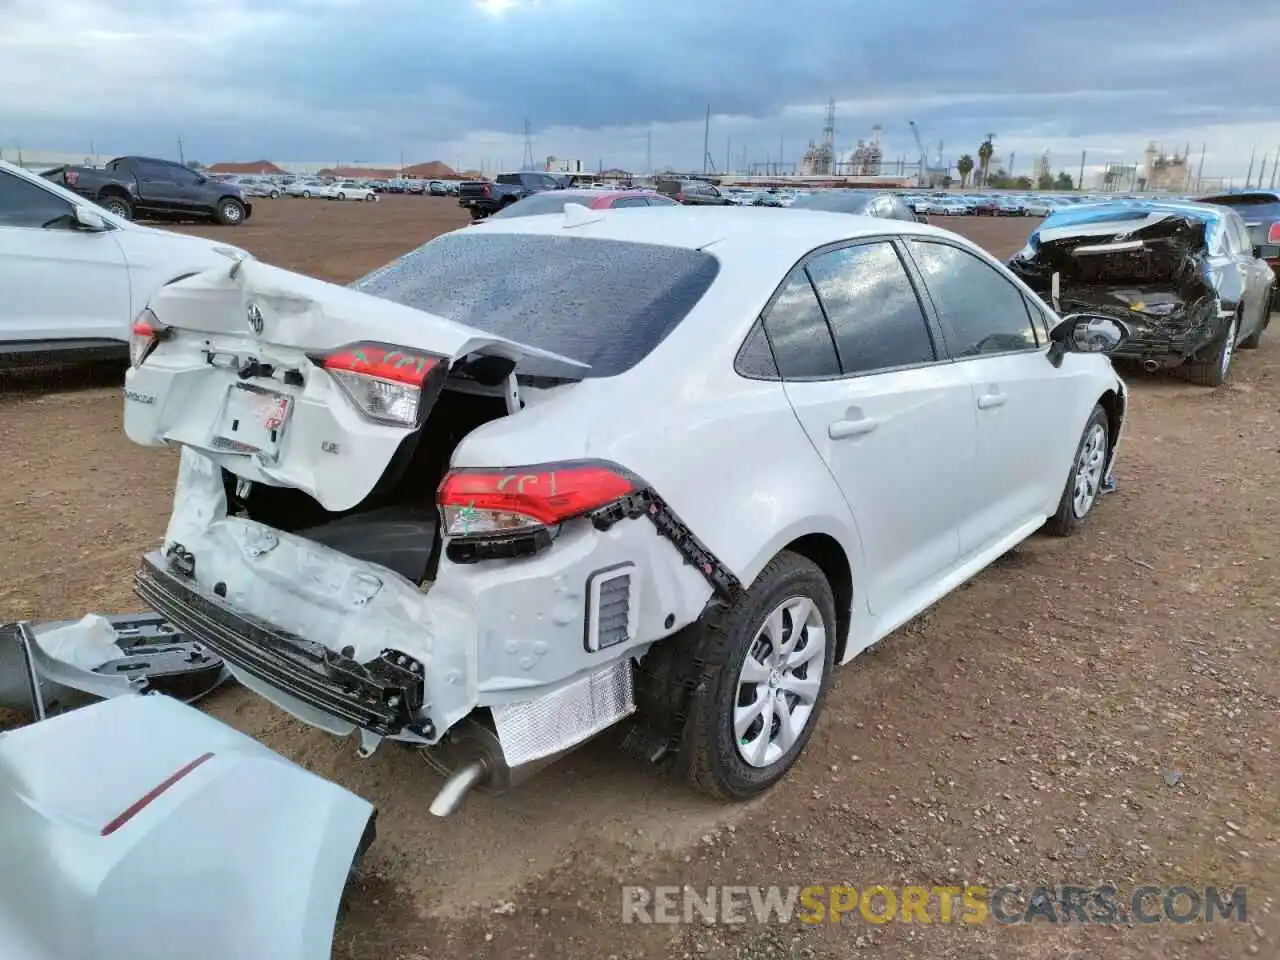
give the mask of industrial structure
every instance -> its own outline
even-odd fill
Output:
[[[1192,178],[1189,160],[1190,146],[1182,153],[1165,154],[1162,147],[1151,141],[1144,152],[1144,159],[1142,172],[1138,179],[1137,189],[1147,191],[1165,191],[1178,192],[1190,190]]]

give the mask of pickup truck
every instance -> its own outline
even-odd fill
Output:
[[[563,182],[552,174],[536,172],[520,172],[499,174],[495,181],[464,181],[458,186],[459,206],[469,210],[473,220],[479,220],[521,199],[534,193],[563,188]]]
[[[95,202],[109,212],[124,219],[210,219],[227,226],[241,225],[251,214],[253,208],[238,185],[212,179],[175,162],[132,156],[116,158],[101,168],[78,166],[61,166],[43,173],[44,177]]]

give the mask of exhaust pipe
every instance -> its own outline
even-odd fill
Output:
[[[1155,372],[1160,369],[1160,364],[1154,360],[1149,359],[1143,361],[1142,365],[1144,370],[1149,373]]]
[[[489,766],[483,758],[477,758],[461,766],[450,774],[430,805],[429,809],[431,814],[438,817],[447,817],[456,810],[467,793],[489,776]]]

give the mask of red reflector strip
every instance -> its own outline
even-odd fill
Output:
[[[432,355],[407,351],[397,347],[375,344],[355,344],[336,351],[325,358],[323,365],[325,369],[357,373],[399,383],[421,387],[427,375],[443,358]]]
[[[174,785],[201,765],[213,758],[214,753],[206,752],[171,775],[128,807],[104,826],[99,835],[106,837],[117,831],[142,810]]]

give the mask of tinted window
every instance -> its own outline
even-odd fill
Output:
[[[988,264],[968,252],[946,244],[923,241],[911,241],[911,250],[939,315],[947,329],[952,356],[961,357],[1035,348],[1037,343],[1021,291]]]
[[[764,324],[780,376],[787,378],[837,377],[840,373],[839,363],[830,332],[810,281],[802,270],[791,275],[765,316]]]
[[[1243,217],[1265,216],[1280,216],[1280,195],[1265,192],[1259,193],[1247,193],[1223,195],[1206,198],[1203,202],[1236,208]]]
[[[719,271],[718,261],[708,253],[675,247],[576,237],[491,233],[480,230],[442,236],[354,283],[355,289],[589,364],[592,369],[567,368],[552,361],[527,358],[520,364],[520,372],[565,376],[607,377],[622,373],[648,355],[682,320],[708,290]]]
[[[560,191],[533,194],[518,201],[491,215],[491,219],[503,219],[563,212],[565,205],[571,202],[587,205],[591,202],[587,198],[566,196]]]
[[[1224,219],[1227,224],[1227,231],[1233,251],[1238,254],[1252,254],[1253,245],[1242,219],[1235,212],[1228,211]]]
[[[678,203],[668,198],[657,195],[652,195],[646,198],[649,206],[667,207],[672,206],[678,206]]]
[[[757,321],[739,351],[734,368],[742,375],[755,378],[774,379],[778,378],[778,370],[761,321]]]
[[[830,323],[844,373],[859,373],[932,361],[936,356],[925,316],[903,264],[891,243],[880,242],[846,247],[818,257],[809,263],[808,269]]]
[[[70,227],[73,205],[53,194],[8,172],[0,171],[0,226],[37,228],[63,226]]]
[[[624,197],[616,199],[612,205],[615,208],[624,208],[647,207],[648,203],[644,197]]]

